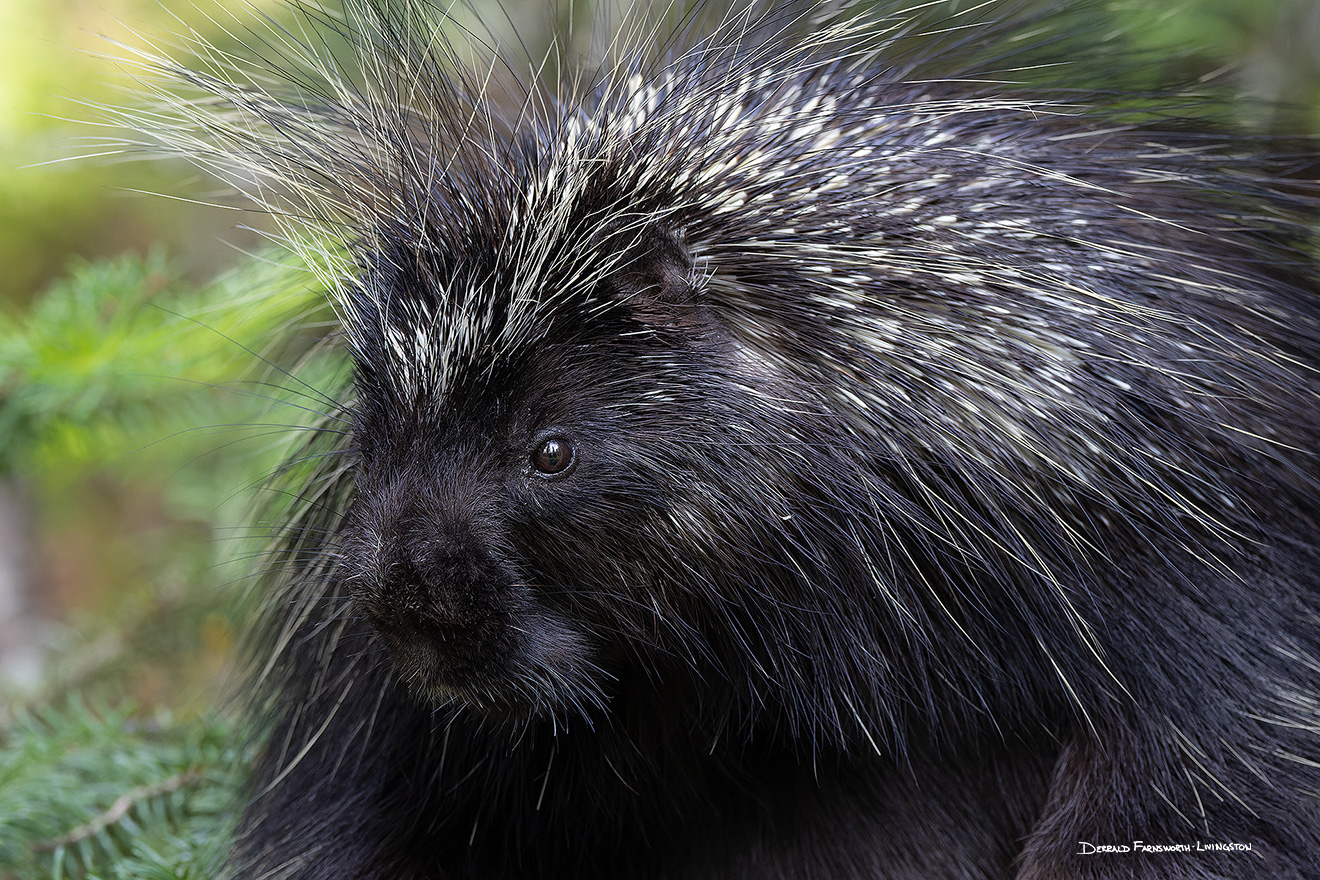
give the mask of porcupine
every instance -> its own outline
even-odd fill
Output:
[[[952,16],[749,7],[665,38],[640,26],[621,35],[607,60],[547,83],[462,64],[429,5],[350,0],[342,20],[302,9],[303,31],[274,32],[284,91],[242,74],[168,67],[212,101],[175,103],[187,118],[156,136],[242,181],[308,251],[343,242],[329,275],[356,377],[312,446],[326,455],[285,538],[290,561],[265,641],[271,733],[258,764],[234,859],[242,877],[473,877],[1306,878],[1320,865],[1320,463],[1320,331],[1308,219],[1314,200],[1270,184],[1259,148],[1105,100],[1007,84],[1019,22],[1000,4]],[[358,59],[333,58],[324,33],[344,35]]]

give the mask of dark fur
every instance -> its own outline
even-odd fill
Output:
[[[308,510],[288,530],[294,561],[265,642],[273,731],[258,765],[234,861],[243,877],[480,878],[1308,878],[1320,864],[1320,331],[1305,199],[1271,191],[1250,151],[1099,108],[1018,107],[983,52],[1012,30],[1005,24],[930,39],[919,55],[858,26],[843,45],[879,47],[880,57],[825,64],[838,41],[799,48],[813,22],[748,29],[736,18],[680,61],[648,124],[616,142],[607,113],[630,69],[656,79],[660,64],[605,66],[600,86],[502,118],[392,5],[349,35],[388,59],[375,100],[410,94],[408,106],[342,107],[329,98],[309,117],[200,82],[264,117],[297,147],[319,129],[371,148],[312,151],[275,171],[345,200],[360,276],[342,295],[357,377],[347,404],[354,430],[310,482]],[[766,122],[814,93],[838,99],[823,124],[843,134],[799,161],[794,129],[827,111],[806,109]],[[1248,843],[1251,852],[1077,854],[1083,846]],[[534,196],[580,103],[591,122],[564,174]],[[770,150],[773,160],[685,179],[720,133],[726,158]],[[780,71],[727,120],[716,106],[745,69]],[[577,457],[563,474],[541,474],[531,462],[547,437],[571,442]]]

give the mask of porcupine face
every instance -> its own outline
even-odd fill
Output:
[[[353,324],[361,405],[356,428],[360,456],[355,501],[347,517],[342,544],[354,600],[387,646],[401,677],[430,701],[457,699],[484,711],[516,717],[598,702],[623,624],[618,604],[638,604],[640,595],[620,597],[620,588],[646,589],[636,573],[659,538],[646,523],[649,512],[666,507],[674,459],[655,448],[701,424],[702,346],[666,334],[663,323],[687,320],[691,268],[678,245],[662,232],[629,233],[623,245],[615,238],[572,250],[577,258],[567,276],[531,283],[490,255],[434,257],[411,250],[381,257],[365,277]]]

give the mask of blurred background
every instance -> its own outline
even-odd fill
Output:
[[[243,593],[262,551],[258,484],[297,440],[283,425],[306,423],[305,399],[282,373],[308,346],[270,347],[290,323],[316,321],[322,307],[310,278],[265,248],[262,217],[209,205],[219,187],[182,162],[107,154],[104,105],[132,103],[136,85],[126,46],[173,46],[189,26],[221,48],[233,47],[242,27],[286,14],[275,0],[0,0],[0,755],[0,878],[84,872],[139,845],[141,830],[109,838],[124,816],[104,811],[130,793],[135,808],[223,814],[222,806],[182,798],[204,774],[233,762],[223,696],[232,688],[234,648],[245,612]],[[1208,84],[1234,97],[1229,112],[1256,132],[1320,132],[1320,0],[1096,0],[1093,10],[1152,60],[1153,80]],[[187,844],[174,842],[112,869],[120,875],[207,876]],[[534,46],[548,23],[567,14],[538,2],[504,3],[509,19]],[[300,375],[321,389],[334,386],[343,366],[329,358],[302,363]],[[140,761],[118,775],[104,768],[127,749]],[[70,768],[68,755],[100,747],[85,768]],[[89,772],[105,789],[87,789]]]

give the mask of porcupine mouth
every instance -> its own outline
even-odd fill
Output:
[[[490,608],[476,612],[433,608],[425,614],[390,614],[388,622],[368,612],[367,616],[382,639],[401,680],[425,702],[438,706],[459,703],[491,716],[525,718],[559,710],[566,706],[600,702],[599,689],[591,674],[595,670],[584,639],[555,614]]]

